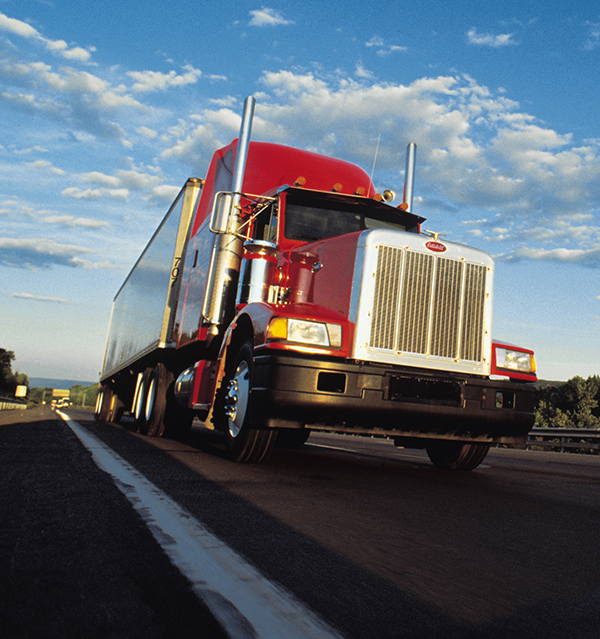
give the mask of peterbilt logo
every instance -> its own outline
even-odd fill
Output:
[[[428,249],[434,252],[438,252],[440,253],[446,251],[446,246],[439,242],[435,241],[428,241],[425,245]]]

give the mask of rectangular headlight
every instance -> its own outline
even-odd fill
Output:
[[[288,319],[288,341],[321,346],[329,346],[329,342],[327,330],[325,324],[313,322],[294,319]]]
[[[303,344],[315,346],[340,348],[342,344],[342,326],[335,324],[329,324],[291,318],[278,317],[273,319],[269,325],[267,332],[267,339],[278,339]]]
[[[504,348],[496,348],[496,366],[499,368],[526,373],[535,373],[535,361],[534,356],[530,353]]]

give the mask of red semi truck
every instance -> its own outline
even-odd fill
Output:
[[[415,144],[408,146],[403,203],[391,206],[392,192],[376,193],[370,177],[360,168],[344,161],[280,145],[250,141],[255,99],[246,99],[239,138],[215,153],[205,179],[189,179],[114,299],[96,412],[97,420],[118,421],[124,410],[130,410],[140,432],[151,436],[180,435],[190,428],[194,415],[224,434],[228,458],[242,462],[260,462],[269,454],[276,440],[289,445],[302,444],[312,430],[392,438],[398,446],[425,448],[434,465],[442,468],[470,470],[480,464],[492,443],[523,443],[533,423],[535,367],[534,352],[491,340],[493,259],[480,250],[446,241],[421,229],[423,218],[412,213]]]

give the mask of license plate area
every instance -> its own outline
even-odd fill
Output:
[[[393,401],[436,404],[450,406],[460,406],[462,402],[462,390],[460,384],[453,381],[439,380],[424,378],[405,377],[394,375],[390,376],[389,393],[389,399]]]

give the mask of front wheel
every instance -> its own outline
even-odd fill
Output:
[[[490,448],[490,444],[466,443],[451,441],[436,441],[426,446],[426,450],[429,457],[434,466],[440,469],[447,470],[456,470],[469,471],[474,469],[482,463],[486,456]]]
[[[276,430],[262,430],[251,428],[250,423],[250,404],[252,387],[253,355],[252,343],[246,342],[240,348],[234,360],[233,365],[229,366],[221,387],[215,416],[219,427],[225,431],[226,437],[226,454],[232,461],[248,463],[259,463],[265,460],[272,450],[277,434]]]

